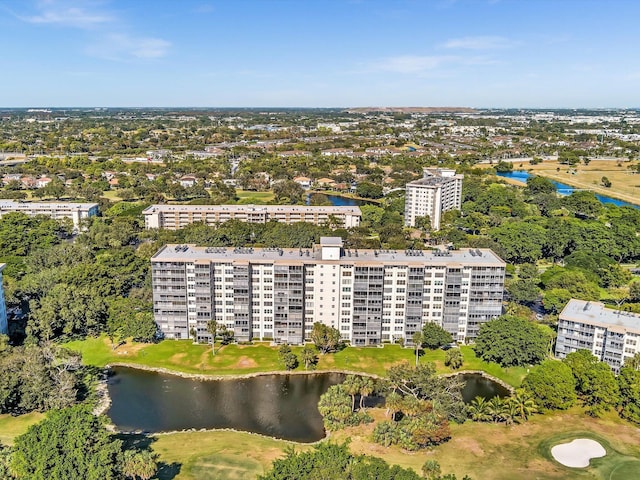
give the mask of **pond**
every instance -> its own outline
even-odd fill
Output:
[[[463,381],[465,385],[462,391],[463,400],[467,403],[469,403],[475,398],[479,396],[488,399],[498,396],[499,397],[506,397],[510,395],[509,390],[500,384],[480,374],[472,373],[459,374],[459,378]]]
[[[495,175],[502,177],[509,178],[526,184],[527,179],[532,175],[524,170],[516,170],[518,171],[504,172],[499,172]],[[625,206],[640,209],[640,206],[636,205],[617,199],[599,194],[595,194],[596,198],[603,204],[612,204],[620,207]],[[568,195],[576,191],[576,188],[566,184],[552,180],[550,181],[555,185],[557,193],[561,195]]]
[[[140,430],[150,432],[157,432],[193,429],[231,428],[301,442],[312,442],[322,439],[325,434],[322,419],[317,407],[320,396],[331,386],[342,382],[346,375],[333,373],[298,375],[266,375],[249,378],[213,381],[199,380],[123,367],[114,367],[108,381],[108,388],[112,403],[107,414],[118,428],[125,431]]]
[[[346,375],[337,373],[322,373],[302,375],[263,375],[250,378],[206,381],[124,367],[114,367],[108,380],[108,388],[112,403],[107,414],[118,429],[125,431],[161,432],[191,429],[215,429],[230,428],[306,443],[322,439],[325,435],[322,419],[317,407],[320,396],[331,386],[342,382]],[[465,384],[462,396],[467,403],[477,396],[488,398],[495,396],[506,396],[510,393],[502,386],[478,374],[460,374]],[[380,399],[369,399],[368,405],[380,404]]]

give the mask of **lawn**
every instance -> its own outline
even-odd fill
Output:
[[[0,414],[0,445],[12,445],[15,437],[25,433],[30,426],[39,422],[44,418],[44,414],[33,412],[34,413],[25,414],[18,416],[14,416],[7,414]]]
[[[185,373],[213,375],[236,375],[260,372],[283,371],[284,367],[280,364],[276,347],[272,347],[267,343],[257,343],[253,345],[228,345],[221,347],[217,346],[216,356],[212,356],[210,346],[194,344],[189,340],[166,340],[156,344],[127,343],[113,350],[110,341],[104,336],[66,343],[67,347],[82,354],[84,363],[100,367],[117,362],[167,369]],[[348,347],[336,353],[319,356],[318,370],[330,370],[353,371],[383,375],[390,366],[401,361],[415,362],[415,351],[395,345],[387,345],[383,348],[364,348]],[[503,368],[496,364],[484,362],[476,357],[471,347],[463,345],[464,370],[482,370],[500,379],[513,386],[519,386],[526,373],[526,369],[522,367]],[[435,362],[438,373],[450,373],[453,371],[444,365],[445,352],[441,350],[430,351],[426,349],[420,357],[420,362]],[[292,347],[293,352],[299,354],[301,347]],[[297,370],[304,370],[302,365]]]
[[[466,473],[475,479],[505,480],[520,479],[550,480],[555,479],[587,479],[618,480],[640,478],[638,467],[640,463],[640,430],[612,414],[602,419],[596,419],[586,416],[582,409],[576,407],[567,412],[535,416],[526,424],[511,426],[500,424],[467,422],[461,425],[452,425],[452,439],[447,443],[426,451],[415,453],[406,452],[394,447],[386,448],[370,443],[372,425],[362,426],[332,435],[336,440],[351,439],[351,449],[356,453],[366,453],[382,457],[389,463],[411,468],[419,472],[426,459],[434,459],[440,463],[443,472],[454,473],[461,479]],[[585,469],[575,469],[562,466],[553,460],[550,454],[550,447],[575,438],[592,438],[600,442],[607,450],[607,455],[601,459],[593,459],[591,466]],[[381,417],[385,412],[378,412],[376,416]]]
[[[236,195],[238,198],[237,204],[265,204],[271,202],[275,199],[275,195],[271,191],[265,192],[249,191],[237,190]]]
[[[179,480],[241,480],[254,478],[270,466],[273,460],[282,456],[287,445],[295,445],[298,450],[309,447],[242,432],[220,431],[218,432],[182,432],[151,437],[151,448],[160,455],[160,473],[157,477],[162,480],[174,479]]]

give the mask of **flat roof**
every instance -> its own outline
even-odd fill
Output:
[[[230,204],[218,205],[162,205],[161,204],[148,206],[142,213],[147,215],[155,213],[188,212],[220,212],[249,213],[253,212],[260,213],[273,213],[284,212],[300,213],[304,212],[333,213],[361,215],[361,209],[357,206],[320,206],[298,205],[255,205],[251,204],[243,205]]]
[[[87,203],[65,202],[18,202],[11,200],[0,200],[0,209],[6,208],[17,209],[30,209],[34,208],[49,209],[66,209],[70,208],[85,209],[90,209],[93,207],[99,207],[98,203]]]
[[[599,302],[571,299],[560,314],[559,319],[564,320],[571,321],[609,328],[613,326],[615,330],[632,330],[636,333],[640,333],[640,315],[615,309],[607,308],[603,303]]]
[[[321,260],[321,246],[317,245],[312,248],[298,248],[200,247],[193,245],[183,245],[169,244],[162,247],[152,258],[151,262],[179,262],[203,260],[207,261],[228,262],[238,261],[269,262],[333,263],[356,264],[404,264],[454,266],[459,265],[500,267],[505,266],[505,262],[489,249],[466,249],[443,252],[426,250],[384,250],[362,249],[343,249],[340,259],[332,260]]]

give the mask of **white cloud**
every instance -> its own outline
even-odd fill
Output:
[[[457,58],[453,56],[430,56],[408,55],[401,55],[399,56],[384,58],[370,64],[369,70],[399,73],[420,73],[436,69],[444,64],[452,61]]]
[[[500,62],[489,57],[483,56],[432,55],[401,55],[379,59],[367,64],[364,69],[354,73],[385,72],[404,74],[437,75],[445,73],[444,69],[448,67],[467,65],[492,65]]]
[[[102,40],[86,48],[87,53],[97,57],[111,60],[124,61],[134,59],[154,59],[164,57],[168,52],[172,44],[164,39],[149,37],[138,37],[125,34],[119,33],[106,35]]]
[[[515,46],[516,43],[506,38],[498,36],[476,36],[472,37],[465,37],[449,40],[442,45],[444,48],[453,49],[486,50],[509,48]]]
[[[46,1],[48,2],[40,2],[37,7],[38,14],[29,16],[19,16],[23,21],[34,24],[65,26],[82,29],[91,29],[99,25],[105,24],[115,21],[114,16],[107,12],[98,10],[94,10],[77,6],[77,2],[73,2],[70,6],[67,2]]]

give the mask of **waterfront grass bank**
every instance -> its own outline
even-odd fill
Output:
[[[211,345],[194,344],[189,340],[167,340],[154,344],[127,342],[114,350],[106,336],[67,343],[66,347],[81,353],[85,364],[100,367],[112,364],[127,364],[133,366],[149,367],[165,371],[195,375],[234,376],[271,372],[281,372],[286,371],[278,358],[278,349],[265,342],[257,342],[252,345],[236,345],[216,346],[216,354],[212,356]],[[319,356],[317,371],[360,372],[375,375],[383,376],[391,365],[404,361],[415,363],[415,350],[397,345],[386,345],[382,348],[368,347],[348,347],[338,352]],[[468,346],[461,346],[464,362],[461,370],[471,370],[482,371],[503,381],[513,387],[519,387],[528,370],[523,367],[503,368],[494,363],[487,363],[476,357],[472,348]],[[445,351],[439,350],[424,350],[420,358],[420,362],[434,362],[438,373],[444,374],[456,372],[444,365]],[[293,346],[292,351],[298,355],[302,347]],[[304,371],[304,366],[300,365],[295,371]]]

